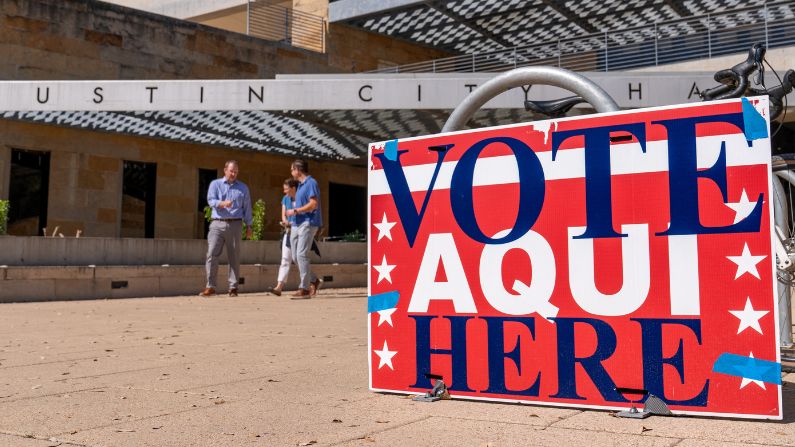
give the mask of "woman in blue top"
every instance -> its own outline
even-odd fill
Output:
[[[282,249],[281,263],[278,272],[277,285],[270,290],[275,295],[280,296],[291,267],[292,257],[289,232],[290,228],[295,222],[295,216],[287,216],[287,210],[293,209],[298,182],[291,178],[284,181],[283,186],[284,196],[282,200],[280,225],[283,227],[284,231],[281,243]]]

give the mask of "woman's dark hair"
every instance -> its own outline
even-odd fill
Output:
[[[297,188],[298,184],[299,184],[297,180],[290,178],[289,178],[285,180],[283,184],[286,186],[288,186],[290,188]]]
[[[301,172],[305,174],[309,174],[309,168],[308,163],[306,160],[300,159],[295,159],[297,160],[293,161],[291,167],[296,169]]]

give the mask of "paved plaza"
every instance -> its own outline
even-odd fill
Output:
[[[771,422],[685,417],[630,420],[612,417],[611,412],[465,401],[418,403],[399,395],[376,394],[367,390],[366,292],[362,289],[323,290],[317,299],[300,301],[263,294],[243,294],[236,298],[183,297],[7,304],[0,304],[0,446],[219,446],[256,445],[279,446],[333,445],[352,446],[420,446],[635,445],[652,446],[795,445],[795,372],[786,376],[783,390],[785,421]]]

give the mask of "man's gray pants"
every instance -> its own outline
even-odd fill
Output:
[[[216,282],[219,257],[223,253],[224,245],[227,247],[227,256],[229,263],[229,289],[238,288],[238,282],[240,266],[240,250],[242,235],[242,220],[230,221],[215,220],[211,222],[208,234],[208,249],[206,263],[206,268],[207,282],[206,287],[216,289]]]
[[[291,247],[294,261],[298,267],[300,275],[300,282],[299,287],[309,291],[309,285],[317,279],[316,275],[312,272],[309,259],[309,253],[314,237],[318,230],[318,227],[310,226],[309,222],[305,222],[300,225],[291,227],[290,236]]]

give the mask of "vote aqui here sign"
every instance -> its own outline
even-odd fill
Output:
[[[370,283],[368,308],[370,388],[375,391],[423,393],[432,387],[426,373],[442,376],[453,397],[589,408],[627,408],[642,397],[624,392],[622,388],[644,389],[665,401],[674,413],[782,419],[782,408],[775,264],[772,240],[770,141],[767,97],[643,109],[441,134],[371,144],[369,154]]]

